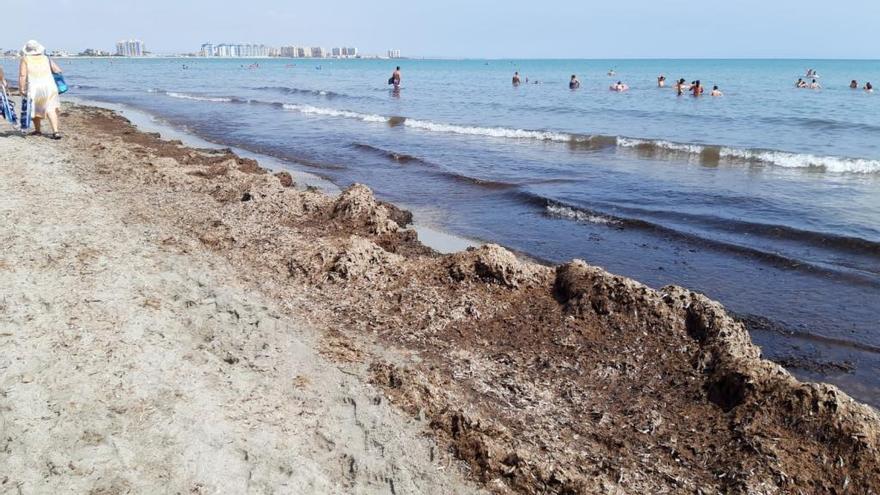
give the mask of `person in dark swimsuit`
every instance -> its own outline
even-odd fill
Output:
[[[576,75],[572,75],[571,78],[569,85],[569,88],[573,90],[576,89],[580,88],[581,84]]]
[[[393,73],[388,83],[394,85],[394,89],[399,89],[402,80],[401,73],[401,69],[398,65]]]

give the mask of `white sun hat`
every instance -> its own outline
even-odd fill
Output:
[[[22,53],[25,55],[41,55],[45,53],[45,48],[38,42],[34,40],[31,40],[26,43],[22,49]]]

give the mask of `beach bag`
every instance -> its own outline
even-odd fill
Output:
[[[27,96],[23,96],[22,100],[20,118],[20,129],[24,131],[30,128],[31,124],[33,107],[32,102]]]
[[[66,83],[62,74],[53,73],[53,77],[55,81],[59,94],[65,94],[69,89]]]
[[[63,94],[67,92],[69,88],[62,74],[60,73],[55,73],[53,70],[52,74],[58,90],[58,94]],[[50,67],[51,65],[51,58],[50,60]]]

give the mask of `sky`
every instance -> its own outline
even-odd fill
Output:
[[[141,38],[154,53],[197,52],[202,42],[261,43],[269,45],[356,46],[365,54],[380,54],[393,47],[402,50],[403,56],[473,58],[880,58],[880,38],[877,31],[880,20],[880,0],[820,0],[610,0],[603,2],[584,0],[388,0],[380,3],[367,0],[332,0],[326,3],[283,0],[43,0],[36,2],[9,0],[3,9],[6,21],[0,32],[0,48],[19,48],[29,39],[37,39],[49,48],[79,52],[87,47],[112,50],[117,39]]]

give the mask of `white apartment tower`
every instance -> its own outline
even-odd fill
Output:
[[[145,53],[145,47],[143,42],[139,40],[122,40],[116,43],[116,55],[127,57],[142,57]]]

